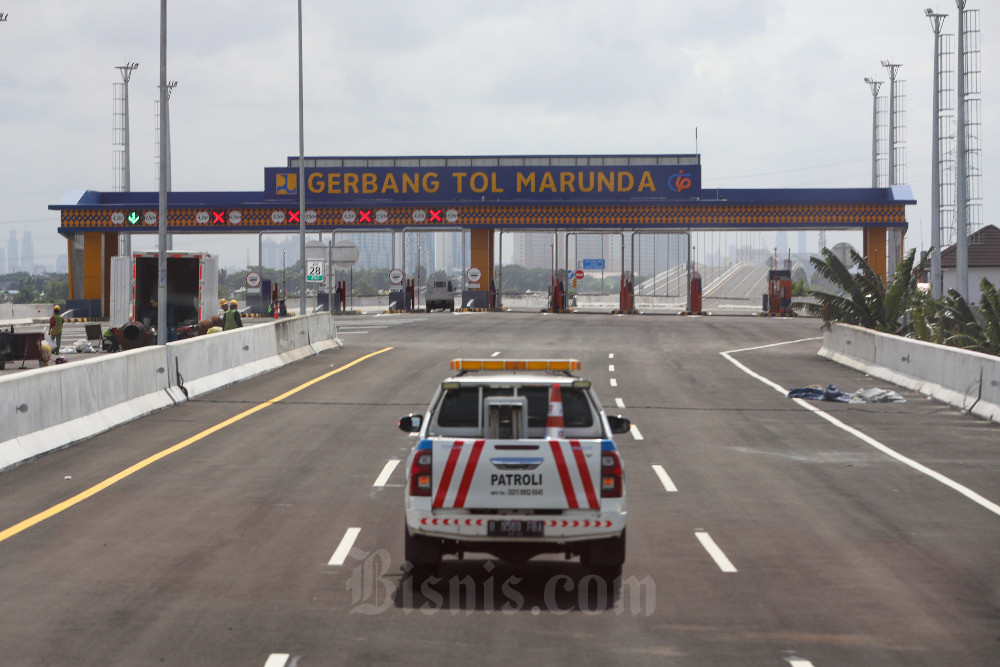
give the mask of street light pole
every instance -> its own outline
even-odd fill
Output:
[[[931,296],[936,299],[943,295],[943,287],[940,251],[941,242],[940,225],[940,120],[940,86],[941,30],[947,14],[939,14],[928,8],[924,13],[930,20],[934,35],[934,69],[932,91],[932,125],[931,196]]]
[[[298,64],[299,112],[299,167],[298,180],[299,202],[299,230],[301,269],[301,286],[300,315],[306,315],[306,281],[305,198],[304,153],[304,112],[303,79],[302,16],[302,0],[298,0]]]
[[[167,294],[166,237],[167,215],[167,162],[161,159],[159,166],[158,229],[158,279],[157,322],[157,345],[165,345],[167,341]],[[166,30],[167,16],[167,0],[161,0],[160,25],[160,80],[159,84],[160,108],[166,109],[167,83],[167,34]],[[165,142],[166,124],[161,122],[159,130],[161,147]]]

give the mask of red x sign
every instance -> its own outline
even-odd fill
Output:
[[[212,225],[222,225],[226,224],[225,217],[225,211],[212,211],[213,218]]]
[[[371,210],[359,210],[360,222],[371,222]]]
[[[441,221],[441,210],[439,209],[437,210],[429,210],[430,221]]]
[[[289,223],[295,223],[299,222],[299,211],[295,210],[294,211],[290,210],[288,213]]]

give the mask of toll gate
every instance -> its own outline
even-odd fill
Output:
[[[703,187],[701,156],[696,154],[621,155],[361,157],[305,157],[303,182],[299,182],[299,157],[289,158],[285,166],[264,168],[264,190],[252,192],[168,192],[166,229],[168,234],[297,232],[303,219],[307,233],[374,230],[403,234],[412,231],[469,230],[472,274],[482,278],[465,283],[464,292],[477,307],[493,305],[496,231],[626,232],[715,230],[741,231],[862,229],[863,253],[874,270],[885,278],[890,260],[901,257],[901,248],[888,248],[888,228],[906,229],[905,205],[916,203],[909,187],[798,189],[730,189]],[[70,299],[99,300],[103,314],[108,315],[111,258],[118,253],[120,235],[158,233],[158,192],[102,192],[77,189],[49,209],[60,211],[59,233],[67,237],[70,275]],[[299,211],[300,187],[305,189],[305,208]],[[556,267],[567,260],[556,251]]]

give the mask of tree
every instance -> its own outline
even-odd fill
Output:
[[[811,288],[804,290],[807,295],[815,298],[817,302],[797,302],[794,307],[831,320],[891,333],[905,334],[911,325],[906,315],[917,298],[919,277],[929,256],[929,252],[915,269],[915,249],[910,250],[899,264],[888,285],[884,285],[880,276],[873,271],[865,259],[852,249],[850,255],[852,266],[857,269],[854,273],[831,251],[825,247],[821,252],[822,257],[813,257],[809,260],[820,276],[833,285],[835,289]]]

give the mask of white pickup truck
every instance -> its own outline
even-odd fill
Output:
[[[508,562],[523,562],[544,552],[577,556],[609,582],[619,577],[625,557],[626,523],[624,467],[611,435],[630,431],[629,419],[606,415],[589,381],[572,375],[581,367],[577,359],[517,360],[493,359],[452,359],[451,368],[458,373],[441,383],[424,415],[410,414],[398,421],[401,430],[419,435],[407,461],[405,556],[416,579],[434,574],[444,555],[483,551]]]

